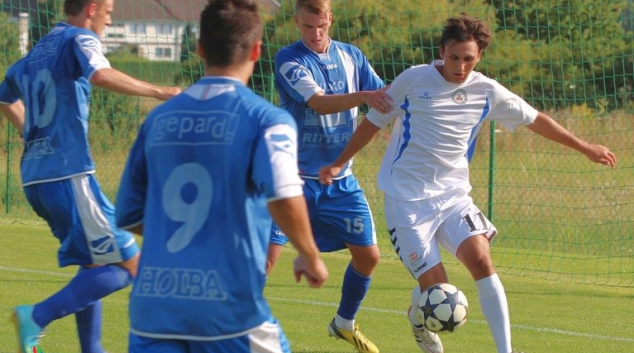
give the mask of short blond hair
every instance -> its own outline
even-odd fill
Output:
[[[301,10],[304,9],[311,13],[316,14],[327,14],[331,12],[331,4],[330,0],[296,0],[295,13],[297,13]]]

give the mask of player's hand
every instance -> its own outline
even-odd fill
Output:
[[[374,109],[383,114],[389,113],[392,109],[392,104],[393,100],[386,92],[389,86],[387,86],[378,90],[369,92],[366,98],[365,103],[370,107]]]
[[[159,91],[156,96],[155,98],[164,101],[169,99],[176,95],[180,94],[182,90],[178,87],[174,87],[164,86],[165,87],[160,87]]]
[[[600,145],[590,144],[585,154],[591,161],[612,167],[616,166],[616,157],[607,147]]]
[[[332,183],[332,179],[340,174],[342,167],[339,167],[331,164],[331,165],[326,166],[321,168],[319,172],[319,182],[325,185],[331,185]]]
[[[329,275],[328,271],[323,261],[318,256],[314,259],[310,259],[304,256],[300,255],[294,260],[294,273],[297,284],[301,281],[302,275],[307,281],[309,286],[313,288],[319,288],[325,283]]]

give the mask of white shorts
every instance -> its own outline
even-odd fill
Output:
[[[472,198],[464,194],[458,196],[452,195],[442,195],[435,198],[417,201],[405,201],[394,199],[385,194],[384,201],[384,206],[386,221],[392,244],[399,258],[416,280],[428,270],[442,261],[438,244],[455,257],[459,245],[471,236],[483,234],[491,241],[497,232],[495,227],[474,204]]]

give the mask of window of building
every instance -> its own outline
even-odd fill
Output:
[[[134,23],[132,24],[131,25],[131,33],[136,34],[146,34],[146,25],[141,23]]]
[[[167,58],[171,57],[172,53],[172,52],[171,48],[167,48],[160,47],[156,48],[156,57],[161,58]]]
[[[156,26],[156,30],[157,34],[161,34],[166,35],[172,34],[173,30],[173,25],[169,24],[157,24]]]

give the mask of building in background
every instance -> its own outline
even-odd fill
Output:
[[[29,35],[30,17],[29,13],[25,12],[20,12],[18,15],[19,40],[19,50],[22,56],[25,56],[28,52],[30,47],[29,42],[30,38]]]
[[[184,38],[198,36],[198,25],[200,13],[206,4],[208,0],[137,0],[133,1],[116,3],[113,15],[113,25],[106,28],[102,40],[104,53],[113,53],[119,51],[130,51],[143,58],[151,60],[174,61],[180,60],[181,54],[181,45]],[[275,0],[260,0],[265,10],[274,11],[281,5]],[[185,37],[185,30],[189,32]]]
[[[109,54],[121,52],[129,52],[147,60],[180,61],[182,40],[188,37],[195,39],[198,35],[198,25],[200,13],[206,4],[208,0],[135,0],[133,1],[120,1],[115,4],[113,16],[113,25],[105,29],[102,39],[104,53]],[[50,1],[40,0],[5,0],[0,2],[0,10],[9,13],[12,19],[20,23],[20,50],[24,55],[28,50],[31,39],[37,41],[39,37],[30,38],[29,33],[34,30],[31,26],[35,17],[40,16],[44,10],[59,19],[63,19],[63,11],[59,9],[49,10]],[[260,0],[262,7],[265,11],[275,11],[281,6],[277,0]],[[45,34],[50,28],[45,28]],[[54,21],[49,24],[51,28]]]

